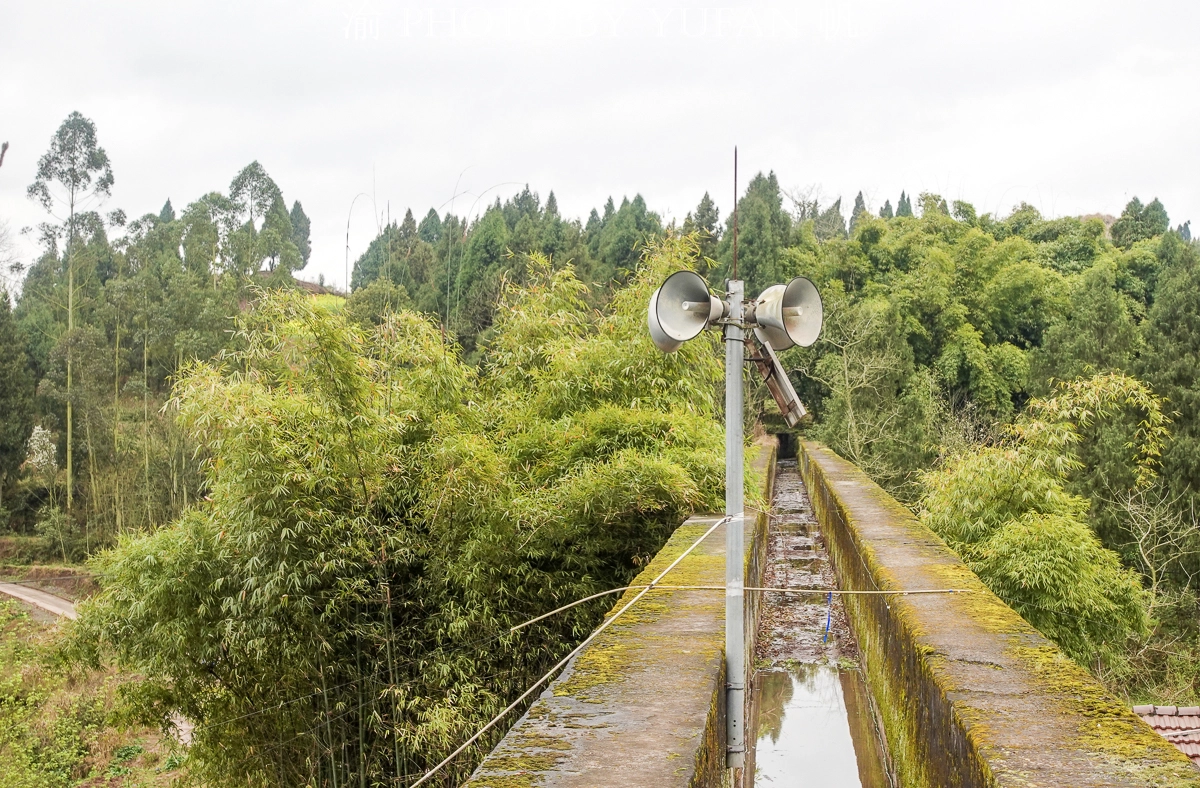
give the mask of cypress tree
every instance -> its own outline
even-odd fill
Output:
[[[1162,475],[1182,498],[1182,506],[1185,511],[1200,489],[1200,373],[1195,362],[1200,353],[1200,256],[1195,247],[1173,236],[1165,236],[1164,245],[1170,242],[1175,246],[1159,276],[1152,306],[1145,324],[1145,348],[1140,358],[1141,374],[1178,414],[1174,419],[1174,434],[1164,453]]]
[[[1163,205],[1157,198],[1144,206],[1138,198],[1134,197],[1126,206],[1121,216],[1111,227],[1111,236],[1115,245],[1127,249],[1139,241],[1159,236],[1167,232],[1170,228],[1168,215]]]
[[[708,192],[705,192],[695,211],[687,214],[683,226],[684,233],[699,232],[699,237],[698,241],[702,258],[715,258],[717,254],[717,244],[721,234],[719,224],[719,212]]]
[[[855,227],[861,218],[868,214],[863,195],[860,190],[856,196],[855,201],[850,220],[849,227],[850,234],[853,234]]]
[[[302,260],[305,265],[309,262],[311,251],[310,231],[311,225],[310,219],[305,213],[299,201],[294,201],[290,214],[290,218],[292,229],[291,239],[299,252]]]
[[[434,208],[430,208],[428,212],[418,226],[417,233],[421,240],[433,245],[437,244],[441,236],[442,226],[441,219]]]
[[[903,190],[902,192],[897,206],[896,213],[896,217],[910,217],[914,216],[910,199]]]
[[[0,411],[3,415],[0,419],[0,512],[3,512],[3,495],[5,487],[15,475],[25,458],[26,443],[33,428],[34,402],[34,386],[25,349],[25,338],[13,319],[8,293],[0,287]]]
[[[893,209],[890,200],[885,200],[885,203],[879,214],[881,218],[888,219],[892,219],[894,216]]]

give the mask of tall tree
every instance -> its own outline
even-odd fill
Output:
[[[309,217],[305,213],[298,199],[293,204],[290,214],[290,219],[292,227],[292,235],[291,239],[299,252],[304,265],[299,267],[303,268],[309,262],[311,251],[311,242],[310,238],[311,224]]]
[[[1117,269],[1111,261],[1103,259],[1082,275],[1073,289],[1069,314],[1066,320],[1050,327],[1045,333],[1042,347],[1035,351],[1031,368],[1031,386],[1036,394],[1045,395],[1051,392],[1049,379],[1068,380],[1083,376],[1089,372],[1129,372],[1140,346],[1140,336],[1131,312],[1130,299],[1116,289]]]
[[[841,197],[818,215],[814,222],[814,233],[820,240],[828,240],[836,238],[845,238],[847,234],[845,220],[841,210]]]
[[[1114,244],[1125,249],[1132,247],[1136,242],[1152,238],[1164,234],[1170,228],[1168,215],[1162,203],[1156,198],[1144,206],[1138,198],[1134,197],[1126,206],[1121,216],[1112,226],[1111,233]]]
[[[896,214],[897,217],[910,217],[914,216],[910,199],[903,190],[897,205]]]
[[[894,217],[893,208],[889,200],[885,200],[885,203],[879,214],[881,218],[890,219]]]
[[[34,182],[27,189],[28,198],[37,200],[48,213],[61,222],[66,234],[67,301],[68,333],[75,331],[75,250],[78,231],[77,218],[82,209],[93,208],[110,195],[114,179],[108,155],[98,144],[95,124],[76,111],[70,114],[52,138],[49,150],[40,158]],[[66,362],[66,439],[67,507],[69,512],[73,505],[73,408],[70,398],[73,384],[72,356],[68,351]]]
[[[1194,501],[1200,491],[1200,372],[1195,359],[1200,358],[1200,255],[1195,247],[1173,236],[1165,236],[1164,241],[1178,246],[1159,276],[1153,304],[1147,317],[1145,328],[1145,349],[1140,358],[1141,374],[1178,414],[1175,418],[1175,434],[1164,455],[1164,477],[1185,501]]]
[[[427,243],[436,245],[440,239],[442,228],[442,222],[437,212],[433,207],[429,211],[419,224],[417,232],[420,238]]]
[[[281,196],[276,195],[266,213],[258,245],[259,251],[268,261],[268,268],[272,271],[278,270],[288,273],[300,269],[305,265],[302,256],[293,241],[294,231],[289,214]]]
[[[760,172],[752,178],[738,206],[738,276],[745,281],[747,293],[759,293],[763,288],[783,280],[782,254],[791,234],[792,219],[783,208],[781,190],[775,173],[764,174]],[[720,244],[723,277],[732,275],[733,214],[726,216],[726,228]]]
[[[687,214],[683,226],[684,233],[699,232],[698,244],[702,258],[715,258],[717,253],[717,245],[721,235],[719,223],[719,211],[707,190],[695,210]]]
[[[862,191],[859,191],[856,196],[849,224],[849,232],[852,235],[857,224],[862,217],[869,215],[865,202]]]
[[[237,246],[244,274],[252,274],[258,271],[265,256],[259,242],[259,230],[258,221],[265,218],[276,200],[281,199],[281,191],[257,160],[252,162],[240,171],[230,183],[229,198],[245,220],[238,232]]]
[[[235,176],[230,185],[230,199],[237,204],[251,224],[264,216],[274,200],[279,196],[280,190],[259,162],[255,160],[245,167]]]
[[[632,200],[624,199],[619,208],[614,209],[612,198],[606,203],[603,224],[596,238],[589,240],[598,259],[596,267],[591,273],[592,281],[598,283],[622,281],[635,269],[645,244],[662,233],[661,219],[656,213],[649,211],[643,197],[637,193]]]
[[[0,514],[4,513],[3,500],[5,488],[25,458],[26,443],[32,430],[34,413],[33,403],[34,387],[26,353],[24,336],[13,319],[8,292],[0,287],[0,413],[4,413],[0,421]]]
[[[159,220],[164,223],[168,223],[174,221],[176,217],[176,214],[169,198],[168,198],[159,213]]]

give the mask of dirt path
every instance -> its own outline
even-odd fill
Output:
[[[16,598],[48,612],[71,619],[76,619],[77,615],[73,603],[67,600],[40,590],[19,584],[9,583],[0,583],[0,592]]]

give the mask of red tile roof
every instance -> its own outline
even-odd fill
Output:
[[[1200,706],[1179,707],[1175,706],[1140,705],[1134,707],[1133,711],[1155,730],[1190,758],[1194,764],[1200,765]]]

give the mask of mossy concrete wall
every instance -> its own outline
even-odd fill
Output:
[[[467,784],[475,788],[523,788],[527,786],[594,788],[641,786],[692,788],[721,785],[724,777],[725,737],[724,594],[719,591],[670,590],[651,592],[572,660],[482,763]],[[663,580],[664,585],[724,585],[724,529],[720,527]],[[679,529],[633,583],[648,584],[721,517],[714,515],[689,518]],[[757,502],[769,501],[774,472],[775,442],[773,438],[757,442],[747,458]],[[758,511],[745,525],[748,578],[757,585],[765,557],[766,514]],[[747,632],[756,632],[757,598],[750,599]],[[638,592],[630,589],[613,607],[610,616]],[[748,644],[748,664],[752,664],[753,645]]]
[[[993,594],[929,529],[857,468],[818,443],[801,444],[800,468],[843,589],[858,590],[966,589],[969,594],[847,595],[846,609],[859,644],[867,682],[880,711],[895,774],[900,786],[1076,786],[1200,786],[1200,771],[1128,709],[1108,695],[1101,685]]]

